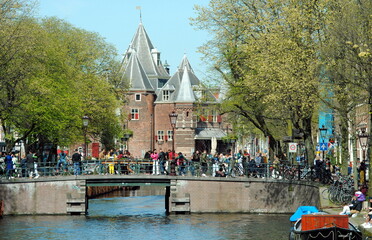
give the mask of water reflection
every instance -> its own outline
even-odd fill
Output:
[[[166,240],[183,239],[223,240],[230,239],[242,240],[255,239],[273,239],[277,240],[288,239],[288,231],[290,227],[289,216],[285,215],[261,215],[239,214],[207,214],[173,215],[169,216],[165,215],[163,189],[158,189],[160,195],[147,196],[143,190],[132,192],[116,192],[101,198],[89,200],[89,216],[7,216],[0,220],[0,239],[93,239],[158,239]]]

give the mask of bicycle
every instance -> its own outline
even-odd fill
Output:
[[[244,174],[244,170],[242,165],[238,163],[235,163],[233,167],[230,171],[229,176],[233,177],[234,179],[237,176],[243,176]]]

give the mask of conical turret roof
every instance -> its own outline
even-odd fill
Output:
[[[161,63],[159,54],[160,53],[153,45],[142,23],[140,23],[135,34],[127,51],[125,58],[129,58],[132,51],[135,50],[137,53],[138,58],[142,65],[145,72],[149,78],[164,78],[168,79],[169,75]]]
[[[139,91],[143,90],[146,91],[154,91],[154,88],[150,82],[137,56],[136,50],[135,52],[133,49],[127,63],[124,74],[125,79],[128,79],[130,84],[130,90],[135,91]]]

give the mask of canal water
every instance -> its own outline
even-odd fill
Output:
[[[226,240],[246,240],[250,239],[261,240],[267,239],[280,240],[288,240],[290,226],[289,215],[278,215],[272,214],[268,215],[250,214],[206,214],[172,215],[168,216],[165,214],[163,189],[143,188],[139,190],[134,190],[111,193],[96,199],[89,200],[89,216],[4,216],[0,221],[0,239],[14,240],[21,239],[35,240],[44,239],[58,239],[65,240],[74,239],[105,240],[128,239],[171,240],[179,239]]]

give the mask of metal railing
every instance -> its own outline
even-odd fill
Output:
[[[281,180],[319,180],[318,172],[313,168],[300,166],[300,170],[298,165],[264,163],[258,164],[250,162],[233,163],[225,162],[208,162],[206,165],[198,162],[185,161],[185,164],[175,166],[175,171],[177,176],[196,176],[194,177],[216,176],[216,171],[222,171],[224,176],[229,177],[269,178]],[[87,175],[106,175],[110,174],[115,175],[163,174],[167,174],[171,172],[171,162],[166,160],[164,164],[165,172],[160,173],[161,168],[160,163],[155,165],[153,160],[141,159],[103,159],[101,160],[83,160],[80,165],[80,174]],[[65,176],[74,175],[74,164],[70,162],[64,165],[57,166],[57,163],[46,162],[45,164],[41,163],[37,163],[37,171],[33,171],[25,165],[15,164],[13,169],[7,174],[4,163],[0,163],[0,178],[23,178],[41,176],[45,177],[54,176]],[[31,170],[34,175],[30,175]],[[159,166],[158,170],[154,169]]]

